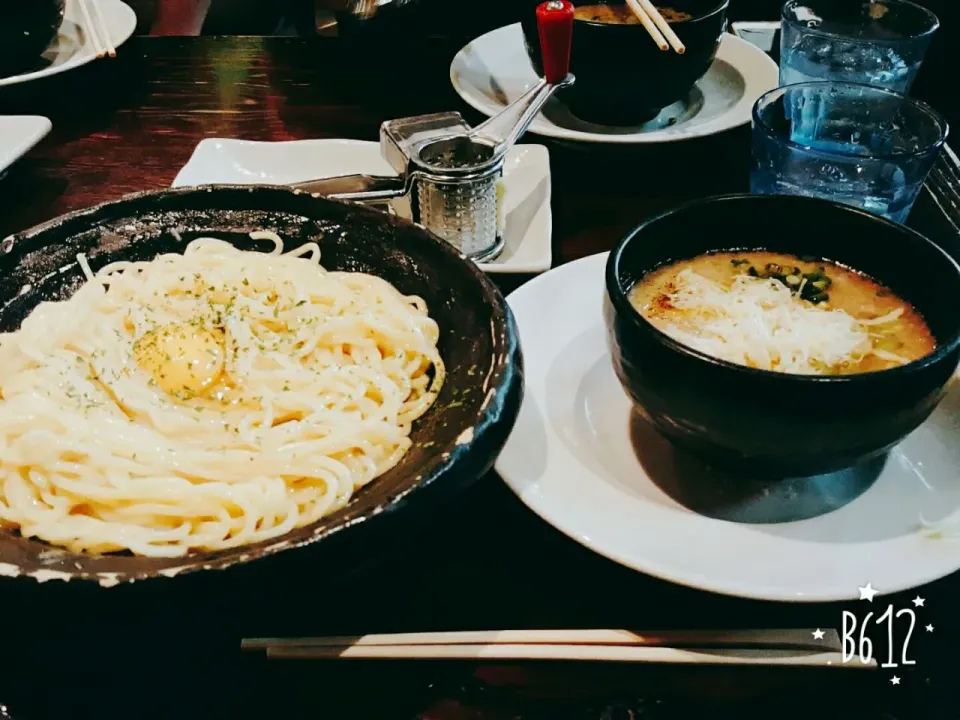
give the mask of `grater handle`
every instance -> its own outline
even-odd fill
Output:
[[[357,202],[382,202],[402,196],[409,191],[406,181],[402,177],[391,176],[349,175],[305,181],[293,184],[292,187],[305,192],[313,193],[333,199]]]
[[[574,17],[574,6],[567,0],[550,0],[540,4],[536,10],[544,76],[548,84],[557,84],[564,80],[569,73]]]
[[[554,92],[575,82],[574,76],[568,72],[570,59],[574,10],[569,0],[551,0],[537,6],[537,15],[545,73],[545,77],[502,111],[472,130],[468,135],[471,139],[482,137],[494,143],[496,157],[504,154],[523,134]]]

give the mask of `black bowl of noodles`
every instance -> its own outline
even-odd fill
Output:
[[[282,187],[207,186],[137,194],[55,219],[0,242],[0,332],[16,332],[41,302],[69,299],[86,281],[80,253],[94,272],[115,261],[150,261],[162,254],[182,254],[189,243],[200,237],[219,238],[242,250],[271,251],[272,242],[249,237],[252,231],[270,231],[283,238],[285,252],[316,242],[322,266],[328,270],[367,273],[390,283],[401,295],[422,297],[440,332],[435,344],[447,373],[432,405],[413,422],[409,436],[412,444],[396,465],[357,490],[342,507],[300,528],[233,548],[192,550],[177,557],[154,557],[128,551],[94,552],[22,535],[5,502],[22,490],[30,472],[19,450],[0,458],[0,512],[9,512],[0,535],[0,575],[32,577],[38,581],[84,579],[106,586],[159,576],[170,577],[200,569],[221,569],[305,546],[343,548],[358,531],[409,509],[432,509],[434,503],[470,485],[488,471],[514,425],[523,389],[522,359],[514,320],[500,292],[473,263],[462,258],[451,246],[410,222],[371,209],[323,199]],[[88,450],[59,450],[58,438],[40,433],[33,440],[57,455],[55,495],[64,497],[101,448],[97,439]],[[6,448],[23,447],[24,430],[9,425],[2,431]],[[207,481],[188,474],[176,479],[188,490]],[[369,392],[357,401],[384,403],[383,397]],[[259,292],[254,298],[268,304],[275,293]],[[41,478],[34,483],[47,486],[30,492],[50,492],[50,483]],[[65,517],[90,511],[80,504]],[[0,386],[13,374],[4,369]],[[134,426],[143,416],[131,411]],[[277,426],[293,418],[271,420]],[[113,498],[114,509],[125,501]],[[135,432],[123,424],[121,432]]]
[[[757,478],[824,475],[878,459],[926,421],[945,395],[960,362],[960,318],[944,300],[960,290],[960,265],[939,246],[910,228],[846,205],[809,197],[770,195],[727,195],[688,202],[640,224],[611,253],[606,270],[605,316],[614,371],[639,413],[672,442],[718,466]],[[711,230],[733,223],[739,230],[735,240]]]

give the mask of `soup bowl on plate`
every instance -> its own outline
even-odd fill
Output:
[[[624,3],[604,3],[599,0],[573,0],[575,11],[570,70],[576,77],[576,83],[560,91],[558,96],[575,116],[586,122],[611,126],[630,126],[650,121],[666,107],[686,98],[695,84],[712,65],[727,25],[726,13],[729,0],[665,0],[656,5],[685,46],[685,53],[679,54],[672,50],[662,51]],[[535,10],[538,2],[531,2],[522,19],[526,50],[538,75],[543,75],[542,62]]]
[[[611,252],[606,269],[605,317],[615,372],[640,413],[671,441],[711,462],[759,475],[804,477],[836,471],[881,456],[924,422],[938,404],[960,361],[960,318],[952,304],[960,289],[960,266],[938,246],[912,229],[838,203],[803,197],[734,195],[704,199],[683,205],[641,224]],[[654,310],[631,301],[631,290],[660,268],[689,266],[685,261],[711,254],[733,251],[731,264],[765,251],[810,260],[838,278],[852,269],[867,287],[875,287],[878,299],[901,299],[918,324],[926,326],[936,345],[917,359],[883,369],[865,365],[830,374],[786,372],[720,359],[721,349],[709,353],[691,346],[696,342],[657,322]],[[838,296],[826,303],[821,309],[841,311],[844,299]]]
[[[56,38],[59,29],[63,21],[66,0],[30,0],[22,2],[5,3],[0,15],[0,77],[6,77],[32,70],[40,63],[42,55]]]

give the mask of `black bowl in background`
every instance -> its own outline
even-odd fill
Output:
[[[641,412],[665,437],[713,462],[763,475],[804,476],[834,471],[879,456],[924,422],[939,402],[960,361],[960,316],[955,307],[960,291],[960,267],[937,245],[909,228],[844,205],[805,197],[734,195],[704,199],[682,205],[640,225],[612,251],[607,265],[605,314],[609,346],[617,376]],[[849,376],[803,376],[756,370],[718,360],[679,344],[644,320],[628,301],[627,292],[643,274],[670,261],[691,258],[710,251],[746,251],[759,249],[820,258],[844,264],[871,276],[910,303],[924,316],[939,346],[933,354],[900,368]]]
[[[686,47],[684,54],[659,49],[642,25],[606,24],[574,20],[571,71],[577,77],[574,85],[559,91],[557,97],[567,105],[573,115],[586,122],[614,126],[631,126],[651,120],[664,108],[687,97],[692,87],[710,68],[727,25],[726,12],[729,0],[665,0],[658,5],[693,14],[693,19],[671,25]],[[526,48],[537,73],[542,76],[543,72],[535,9],[539,3],[529,0],[529,8],[523,12],[522,23]],[[572,0],[574,6],[601,4],[601,0]]]
[[[0,11],[0,78],[22,73],[36,68],[44,51],[49,47],[56,37],[63,20],[66,0],[9,0],[4,2]]]
[[[436,501],[468,486],[489,470],[513,427],[523,390],[522,358],[514,319],[501,293],[475,264],[461,257],[452,246],[410,222],[368,208],[322,199],[281,187],[205,186],[138,194],[63,216],[0,242],[0,332],[12,331],[42,301],[66,299],[84,282],[75,254],[86,253],[94,270],[115,260],[149,260],[161,253],[180,252],[191,239],[212,235],[248,249],[270,246],[249,240],[248,232],[263,228],[277,232],[291,249],[307,242],[318,242],[326,269],[368,272],[388,280],[403,293],[422,296],[441,330],[439,349],[447,367],[448,377],[434,406],[413,425],[413,445],[398,465],[359,491],[346,507],[308,526],[253,545],[174,558],[145,558],[122,553],[104,555],[78,554],[0,529],[0,575],[27,575],[37,579],[90,579],[105,585],[207,569],[219,569],[310,544],[318,547],[307,559],[316,568],[324,546],[335,550],[337,564],[364,526],[390,526],[381,520],[403,510],[432,510]],[[369,562],[369,551],[352,553]]]

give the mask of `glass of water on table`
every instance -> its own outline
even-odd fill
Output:
[[[780,68],[780,86],[817,80],[863,83],[903,93],[909,92],[932,38],[939,26],[938,18],[929,10],[906,0],[789,0],[782,9]]]
[[[866,85],[831,81],[794,84],[768,92],[754,106],[751,191],[756,194],[781,194],[813,196],[854,206],[898,222],[905,220],[946,138],[948,130],[946,121],[928,105],[891,91]]]

